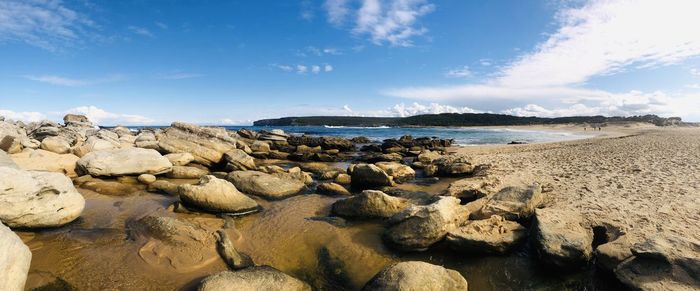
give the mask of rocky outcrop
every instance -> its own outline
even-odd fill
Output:
[[[74,220],[80,216],[85,205],[85,201],[80,193],[76,191],[70,179],[62,174],[57,173],[34,171],[26,171],[8,167],[0,167],[0,221],[11,227],[23,227],[32,228],[61,226]]]
[[[22,169],[27,170],[32,170],[54,172],[61,173],[69,177],[77,177],[76,170],[76,164],[79,159],[78,157],[72,154],[58,154],[43,150],[24,150],[23,152],[11,155],[12,160]]]
[[[226,180],[221,179],[208,175],[201,178],[196,185],[183,184],[178,187],[178,192],[182,201],[187,204],[192,205],[207,211],[240,214],[250,213],[258,210],[259,206],[255,201],[237,190],[235,186]]]
[[[700,290],[700,242],[691,239],[668,233],[656,233],[645,241],[633,245],[631,249],[633,256],[622,263],[615,270],[616,277],[624,284],[634,290]]]
[[[233,272],[228,271],[209,276],[203,280],[198,288],[199,291],[216,291],[239,290],[278,290],[301,291],[311,291],[311,287],[308,284],[269,266],[256,266]]]
[[[377,166],[372,164],[355,164],[357,165],[352,165],[350,175],[351,173],[351,184],[354,189],[374,189],[393,185],[393,178],[390,176],[383,170]]]
[[[421,251],[426,249],[444,238],[448,232],[452,231],[466,220],[468,215],[460,205],[459,199],[452,197],[441,197],[438,201],[429,205],[421,206],[412,206],[393,216],[389,222],[392,226],[384,233],[384,240],[391,245],[401,250],[416,251]]]
[[[592,257],[592,249],[593,235],[592,230],[586,228],[582,225],[583,219],[580,214],[571,211],[547,208],[536,210],[533,231],[533,242],[536,247],[538,255],[541,261],[547,265],[555,268],[567,270],[574,269],[584,266],[589,262]]]
[[[468,284],[465,278],[459,272],[439,266],[419,261],[409,261],[407,262],[402,262],[391,265],[381,271],[366,284],[362,290],[367,291],[393,290],[400,291],[424,290],[464,291],[468,290]]]
[[[166,153],[189,153],[193,155],[195,161],[200,164],[207,166],[219,163],[225,153],[236,149],[237,140],[231,137],[225,129],[221,128],[213,128],[201,127],[184,123],[176,122],[157,136],[159,142],[158,144]]]
[[[233,150],[229,151],[224,154],[223,159],[227,164],[227,169],[231,171],[239,171],[252,170],[256,169],[256,164],[255,166],[254,158],[250,156],[242,150],[238,149]]]
[[[409,166],[396,162],[379,162],[374,164],[385,171],[388,175],[392,177],[394,182],[399,183],[404,183],[409,181],[415,178],[416,172]]]
[[[0,222],[0,290],[6,290],[11,291],[20,290],[24,290],[25,283],[30,266],[32,255],[30,250],[14,232]]]
[[[120,149],[92,152],[84,156],[77,162],[78,168],[81,172],[95,176],[115,176],[149,174],[162,174],[171,171],[172,165],[169,160],[156,151],[151,149],[135,148]]]
[[[289,177],[272,175],[256,171],[234,171],[229,174],[226,179],[232,182],[236,188],[245,193],[260,196],[267,199],[281,199],[298,194],[300,192],[305,188],[305,184],[298,180]]]
[[[509,221],[499,216],[494,216],[484,220],[468,221],[462,226],[449,232],[446,237],[446,241],[451,248],[459,252],[476,253],[495,253],[499,254],[506,253],[519,243],[523,242],[527,235],[527,229],[516,222]]]
[[[344,217],[367,218],[388,218],[407,208],[410,204],[406,199],[390,196],[380,191],[372,190],[366,190],[352,197],[336,201],[332,206],[332,213],[336,215]]]
[[[526,188],[518,187],[506,187],[502,189],[487,200],[486,204],[477,211],[471,215],[471,219],[485,219],[489,218],[493,215],[498,215],[503,217],[508,220],[516,220],[529,218],[534,214],[535,208],[541,204],[543,199],[541,192],[541,187],[534,185]]]

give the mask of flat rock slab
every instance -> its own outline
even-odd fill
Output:
[[[398,213],[409,206],[410,204],[407,199],[390,196],[380,191],[372,190],[365,190],[362,193],[349,198],[336,201],[332,206],[332,212],[336,215],[345,217],[368,218],[388,218]]]
[[[238,191],[236,187],[230,182],[210,175],[206,175],[200,179],[198,184],[194,185],[185,184],[178,186],[178,192],[182,201],[186,203],[208,211],[228,213],[248,213],[259,208],[258,203],[244,194]]]
[[[457,251],[472,253],[506,253],[518,244],[525,240],[527,236],[527,229],[516,222],[506,220],[502,217],[498,216],[492,216],[491,218],[484,220],[469,221],[464,225],[448,233],[445,239],[451,248]]]
[[[231,181],[237,189],[245,193],[259,196],[268,199],[281,199],[298,194],[300,192],[305,188],[305,184],[298,180],[290,178],[286,178],[282,176],[272,175],[256,171],[234,171],[227,176],[227,180]]]
[[[151,174],[156,175],[169,172],[172,168],[172,163],[158,152],[152,149],[134,148],[126,148],[122,149],[117,149],[91,152],[84,156],[77,162],[78,168],[84,172],[93,176],[119,176],[130,175]]]
[[[541,187],[534,185],[527,187],[506,187],[490,197],[484,206],[470,216],[473,219],[485,219],[489,218],[493,215],[498,215],[503,217],[508,220],[517,220],[529,218],[534,214],[535,208],[539,206],[543,201],[543,197],[541,193]]]

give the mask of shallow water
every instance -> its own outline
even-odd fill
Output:
[[[311,194],[304,194],[280,201],[266,201],[255,198],[263,208],[261,212],[235,219],[235,228],[229,231],[238,250],[251,256],[256,263],[270,265],[308,282],[319,290],[357,290],[381,269],[394,261],[419,260],[441,265],[457,270],[468,280],[471,290],[616,290],[619,286],[590,269],[577,273],[563,276],[543,269],[531,258],[526,244],[511,255],[501,257],[485,256],[469,256],[455,253],[438,244],[429,251],[418,253],[402,253],[391,250],[382,243],[381,235],[385,228],[381,221],[332,221],[311,218],[329,216],[330,206],[337,198]],[[32,232],[19,232],[34,254],[30,272],[44,271],[54,274],[80,290],[110,289],[129,290],[191,290],[204,276],[228,269],[215,252],[213,240],[202,248],[193,248],[186,245],[173,247],[128,234],[130,223],[148,214],[171,216],[192,221],[212,232],[224,225],[224,219],[208,214],[180,214],[166,210],[177,198],[142,191],[129,196],[107,196],[80,189],[87,201],[86,209],[79,220],[62,228]],[[423,185],[407,184],[399,186],[404,190],[425,192],[429,195],[440,194],[453,179],[444,179],[438,182]]]

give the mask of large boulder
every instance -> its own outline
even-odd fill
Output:
[[[227,169],[233,171],[238,170],[242,171],[247,170],[252,170],[256,169],[256,164],[255,166],[254,158],[250,156],[244,151],[240,149],[235,149],[225,153],[223,157],[224,160],[227,164]]]
[[[692,239],[668,233],[655,233],[647,240],[633,245],[631,249],[633,256],[622,263],[615,270],[616,277],[624,284],[634,290],[700,290],[700,242]]]
[[[468,218],[468,213],[461,207],[459,199],[452,197],[441,197],[438,201],[428,205],[420,206],[414,205],[391,217],[389,223],[393,225],[385,232],[383,237],[386,242],[395,247],[401,250],[414,251],[420,251],[424,250],[443,239],[448,233],[456,228],[464,222]]]
[[[365,285],[362,290],[367,291],[393,290],[400,291],[435,290],[452,291],[464,291],[468,290],[468,284],[465,278],[459,272],[439,266],[419,261],[410,261],[393,264],[382,270]]]
[[[59,154],[64,154],[69,152],[71,146],[68,141],[64,138],[60,136],[55,136],[51,137],[48,137],[42,140],[40,145],[41,149]]]
[[[201,178],[198,184],[194,185],[185,184],[178,186],[178,192],[182,201],[186,203],[208,211],[217,212],[232,213],[236,214],[249,213],[256,211],[259,207],[255,201],[237,190],[233,184],[225,180],[208,175]]]
[[[407,182],[415,178],[416,172],[409,166],[396,162],[379,162],[375,165],[383,170],[390,176],[392,177],[394,182],[401,183]]]
[[[468,221],[462,226],[449,232],[446,237],[447,242],[451,248],[457,251],[471,253],[505,253],[524,240],[527,236],[527,229],[516,222],[506,220],[499,216],[492,216],[491,218],[484,220]]]
[[[72,153],[79,157],[82,157],[86,155],[91,152],[100,151],[110,150],[119,148],[119,144],[116,144],[112,141],[105,140],[100,138],[96,136],[89,136],[83,144],[77,145],[72,148]]]
[[[591,229],[586,228],[582,225],[583,219],[580,214],[572,211],[548,208],[536,210],[532,238],[540,260],[547,265],[559,269],[575,269],[586,265],[592,257],[592,250],[593,234]]]
[[[78,177],[75,171],[76,167],[76,164],[79,159],[78,157],[72,154],[57,154],[49,151],[41,150],[26,150],[20,153],[11,155],[12,160],[22,169],[27,170],[31,170],[55,172],[61,173],[69,177]]]
[[[614,240],[597,246],[594,253],[596,258],[595,262],[597,267],[605,271],[612,273],[617,267],[620,264],[629,258],[633,256],[631,249],[633,244],[627,235],[623,235]]]
[[[188,153],[171,153],[173,154],[168,154],[163,157],[165,157],[175,166],[184,166],[190,163],[195,160],[194,156],[192,154]]]
[[[30,266],[32,255],[30,250],[17,235],[6,226],[0,222],[0,290],[24,290],[25,283]]]
[[[151,149],[135,148],[120,149],[92,152],[82,157],[77,163],[78,167],[82,172],[95,176],[121,176],[128,175],[153,174],[155,175],[169,172],[172,168],[171,162],[156,151]]]
[[[362,193],[352,197],[336,201],[332,206],[332,212],[336,215],[346,217],[369,218],[388,218],[398,213],[409,206],[411,205],[406,199],[390,196],[380,191],[372,190],[365,190]]]
[[[167,153],[188,153],[192,154],[196,162],[203,165],[208,166],[221,162],[224,153],[229,152],[237,148],[236,145],[237,140],[230,136],[226,130],[222,128],[215,128],[201,127],[185,123],[175,122],[170,127],[157,135],[159,141],[158,145]]]
[[[23,227],[32,228],[61,226],[74,220],[80,216],[85,205],[85,201],[81,194],[76,191],[70,179],[62,174],[49,172],[33,171],[26,171],[10,167],[0,167],[0,221],[11,227]]]
[[[474,170],[475,166],[471,164],[469,157],[462,155],[447,155],[432,161],[437,167],[437,174],[440,176],[463,176],[472,174]]]
[[[351,183],[353,188],[358,189],[371,189],[384,187],[393,185],[393,178],[386,173],[386,172],[377,166],[372,164],[359,164],[351,166]]]
[[[485,219],[489,218],[493,215],[498,215],[510,220],[517,220],[529,218],[533,215],[536,208],[542,203],[543,199],[541,192],[541,187],[534,185],[526,188],[520,187],[505,187],[495,194],[489,197],[485,205],[471,215],[471,219]]]
[[[64,116],[63,120],[65,125],[68,126],[77,126],[88,127],[92,128],[94,126],[90,120],[84,115],[72,114],[68,114]]]
[[[227,271],[212,275],[204,279],[197,290],[202,291],[217,291],[240,290],[278,290],[301,291],[311,291],[311,287],[306,283],[269,266],[256,266],[233,272]]]
[[[305,184],[299,180],[283,176],[285,175],[273,175],[255,171],[233,171],[225,178],[232,182],[236,188],[245,193],[260,196],[267,199],[281,199],[298,194],[300,192],[305,188]]]

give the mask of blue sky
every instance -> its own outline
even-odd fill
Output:
[[[293,1],[78,1],[0,0],[0,115],[19,120],[60,119],[66,112],[82,113],[101,124],[167,124],[176,120],[205,124],[247,124],[256,119],[289,116],[318,115],[401,116],[425,113],[458,112],[494,112],[528,116],[609,115],[660,114],[700,122],[700,22],[698,1],[554,1],[307,0]]]

